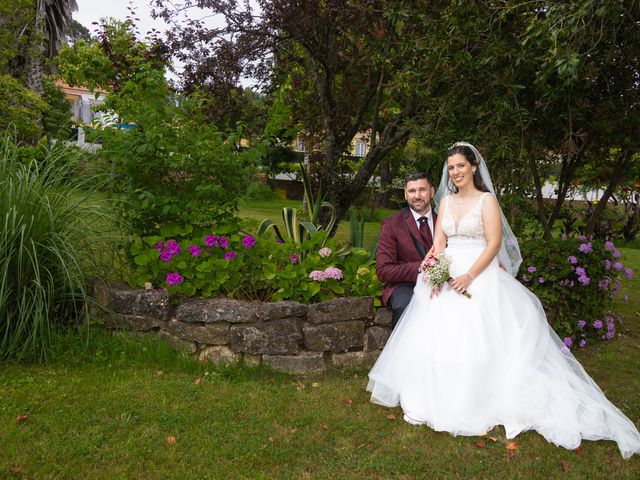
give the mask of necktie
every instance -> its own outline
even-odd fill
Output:
[[[429,227],[428,220],[426,216],[421,216],[418,220],[420,223],[420,227],[419,229],[426,243],[429,245],[433,243],[433,240],[431,231]]]

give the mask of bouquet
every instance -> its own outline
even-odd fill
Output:
[[[423,274],[423,281],[429,284],[433,288],[431,296],[439,290],[446,283],[448,283],[453,280],[449,273],[450,259],[443,254],[439,254],[438,256],[430,256],[422,262],[418,272]],[[471,294],[466,291],[461,293],[467,298],[471,298]]]

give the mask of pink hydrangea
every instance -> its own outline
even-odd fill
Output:
[[[343,278],[343,274],[341,270],[337,268],[333,267],[327,267],[324,272],[326,276],[326,278],[330,279],[334,279],[338,280]]]
[[[318,253],[321,257],[325,258],[331,255],[332,251],[329,247],[324,247],[320,249]]]

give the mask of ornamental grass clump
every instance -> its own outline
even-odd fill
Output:
[[[9,135],[0,138],[0,286],[0,359],[17,358],[44,360],[51,345],[51,335],[58,326],[88,321],[88,294],[85,285],[85,272],[89,260],[96,257],[92,249],[99,240],[94,233],[96,225],[104,225],[102,208],[90,191],[82,189],[86,180],[79,179],[74,170],[75,162],[69,160],[78,152],[60,147],[50,149],[43,161],[19,161],[17,149]]]

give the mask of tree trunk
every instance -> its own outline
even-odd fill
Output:
[[[26,63],[25,69],[26,73],[26,84],[29,89],[41,95],[44,93],[43,79],[44,77],[44,60],[45,56],[44,37],[45,11],[43,0],[37,0],[36,5],[35,20],[33,40]]]
[[[609,199],[613,194],[615,190],[623,179],[630,162],[632,154],[631,149],[626,149],[620,156],[615,166],[606,189],[602,197],[598,202],[589,220],[587,228],[587,232],[592,235],[594,234],[603,212],[605,211]]]

